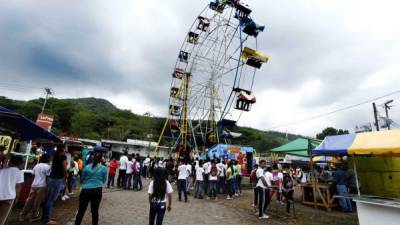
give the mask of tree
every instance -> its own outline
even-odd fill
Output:
[[[327,136],[337,135],[348,134],[349,132],[348,130],[342,129],[337,129],[332,127],[328,127],[323,130],[322,131],[322,132],[317,134],[316,137],[317,139],[322,140]]]

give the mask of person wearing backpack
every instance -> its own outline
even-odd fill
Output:
[[[102,156],[100,153],[95,153],[93,163],[86,166],[83,171],[81,176],[82,190],[79,197],[79,207],[78,212],[76,216],[75,225],[80,225],[81,223],[88,205],[90,202],[91,206],[92,224],[97,225],[99,217],[99,208],[102,197],[102,189],[103,185],[106,181],[107,175],[107,167],[101,164]]]
[[[283,174],[283,191],[282,193],[286,200],[286,211],[289,215],[290,211],[290,203],[293,202],[294,184],[294,182],[292,178],[288,172],[284,171]]]
[[[218,173],[218,169],[216,165],[215,161],[212,161],[209,178],[209,191],[207,200],[208,199],[213,198],[217,199],[217,187]]]
[[[253,191],[254,193],[253,198],[253,202],[252,207],[255,208],[257,207],[258,199],[258,193],[256,189],[256,186],[258,181],[257,177],[256,172],[258,168],[258,164],[255,164],[253,169],[250,174],[250,182],[252,185]]]

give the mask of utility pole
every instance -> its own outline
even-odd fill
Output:
[[[374,112],[374,118],[375,122],[376,130],[379,131],[379,126],[378,117],[378,113],[375,102],[372,103]]]
[[[41,113],[43,113],[47,102],[49,96],[53,94],[52,90],[50,89],[52,88],[45,88],[46,95],[44,103],[42,107]]]
[[[390,100],[386,102],[385,101],[384,105],[386,116],[386,124],[389,131],[391,129],[390,125],[390,121],[388,111],[389,109],[390,111],[391,107],[389,104],[393,102],[395,100]]]

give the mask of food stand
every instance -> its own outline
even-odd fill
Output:
[[[324,155],[345,156],[349,157],[348,161],[352,161],[357,187],[357,195],[339,196],[340,197],[350,197],[356,202],[359,221],[360,225],[366,225],[379,224],[392,225],[399,224],[400,218],[400,163],[399,157],[400,155],[400,130],[392,130],[388,131],[372,132],[331,136],[326,137],[319,147],[314,150],[314,155]]]
[[[297,160],[302,161],[308,162],[310,167],[310,171],[313,171],[314,164],[323,161],[323,157],[315,158],[312,157],[311,150],[318,146],[322,141],[315,139],[297,138],[295,140],[275,148],[271,150],[271,153],[280,155],[282,156],[286,154],[285,158],[299,159]],[[318,183],[315,177],[311,175],[311,182],[303,183],[299,185],[301,189],[302,197],[302,204],[316,207],[324,207],[327,211],[331,211],[334,201],[332,187],[332,183]],[[327,159],[330,160],[331,158]]]
[[[32,154],[31,149],[32,145],[32,141],[38,141],[42,143],[51,143],[56,144],[61,142],[57,136],[37,125],[32,121],[20,114],[0,106],[0,136],[2,137],[3,143],[7,143],[6,151],[4,151],[5,158],[8,158],[9,154],[18,155],[26,159],[23,167],[24,177],[24,182],[21,194],[20,202],[25,200],[29,192],[31,184],[33,180],[32,171],[28,169],[28,162],[32,159],[40,157],[41,152],[37,150],[36,154]]]

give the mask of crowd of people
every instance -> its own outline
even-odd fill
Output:
[[[32,173],[34,177],[29,194],[18,217],[19,222],[32,222],[42,220],[43,224],[57,224],[52,215],[52,210],[55,202],[59,199],[66,201],[70,195],[73,195],[78,183],[78,177],[80,181],[79,207],[75,224],[80,224],[89,202],[91,206],[93,224],[98,224],[98,210],[102,195],[102,188],[107,178],[107,169],[103,155],[99,153],[91,154],[90,160],[84,169],[81,157],[76,156],[68,162],[65,145],[59,145],[51,157],[47,154],[43,154],[40,158],[39,162],[33,168]],[[24,181],[24,174],[20,169],[22,161],[22,157],[17,155],[10,155],[7,163],[3,163],[0,173],[0,179],[2,182],[0,186],[0,225],[6,224],[13,207],[19,200],[21,188]]]
[[[173,186],[176,185],[178,193],[178,201],[188,202],[191,195],[195,198],[200,199],[215,200],[222,196],[228,201],[238,197],[242,194],[242,173],[248,168],[244,168],[235,160],[222,160],[218,158],[201,160],[197,159],[190,160],[181,158],[177,160],[171,158],[163,160],[149,157],[141,158],[139,154],[129,154],[125,152],[118,160],[114,157],[106,163],[103,153],[91,153],[85,158],[86,164],[84,168],[81,156],[75,156],[68,161],[65,147],[59,145],[51,158],[45,154],[41,156],[40,160],[33,169],[34,178],[29,195],[19,215],[19,221],[31,221],[42,220],[44,224],[55,224],[52,214],[53,205],[58,198],[64,201],[74,194],[78,183],[80,187],[79,200],[79,206],[75,221],[76,225],[81,223],[88,205],[91,205],[92,224],[98,224],[100,203],[102,198],[103,186],[125,190],[141,191],[143,187],[142,179],[152,179],[148,187],[149,202],[150,206],[149,215],[149,224],[161,224],[166,210],[170,211],[172,207],[172,198]],[[267,165],[266,160],[260,160],[249,174],[254,192],[253,206],[259,219],[268,219],[267,211],[272,198],[279,204],[286,205],[286,212],[290,213],[293,202],[294,189],[296,184],[311,182],[313,176],[317,182],[335,183],[336,193],[343,196],[356,191],[354,174],[344,165],[336,168],[328,167],[316,167],[311,173],[306,167],[294,169],[288,166],[277,164]],[[0,171],[0,178],[2,182],[0,194],[0,225],[5,224],[14,203],[18,201],[19,194],[24,178],[22,171],[18,169],[22,161],[21,156],[11,155],[7,165],[3,165]],[[352,203],[346,198],[340,198],[339,203],[344,212],[352,212]]]

